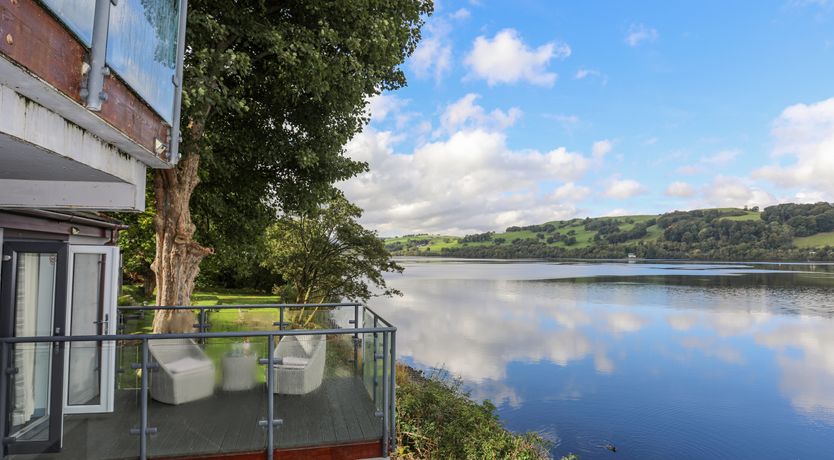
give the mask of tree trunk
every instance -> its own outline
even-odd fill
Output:
[[[211,254],[213,250],[202,246],[192,239],[196,228],[191,219],[189,204],[191,196],[199,181],[198,168],[200,157],[195,151],[184,156],[175,168],[155,171],[154,188],[157,210],[154,222],[156,237],[156,257],[151,267],[156,275],[157,295],[157,306],[181,306],[190,305],[195,280],[199,272],[199,264],[206,255]],[[154,320],[153,329],[155,333],[180,332],[192,332],[195,321],[194,312],[186,311],[157,310]]]
[[[147,270],[149,271],[142,275],[143,289],[143,296],[147,297],[151,296],[156,286],[156,274],[151,270]]]

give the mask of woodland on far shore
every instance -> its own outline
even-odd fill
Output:
[[[653,259],[702,259],[744,261],[791,261],[834,261],[834,203],[819,202],[812,204],[781,204],[763,208],[719,208],[669,212],[663,214],[589,218],[578,218],[535,225],[508,227],[503,233],[489,232],[460,237],[437,235],[410,235],[385,239],[386,247],[393,255],[507,259],[528,258],[565,258],[616,259],[630,257]]]

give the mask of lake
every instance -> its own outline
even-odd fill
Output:
[[[834,458],[834,267],[828,265],[788,264],[562,263],[403,258],[405,273],[386,277],[390,286],[403,291],[404,297],[372,300],[371,305],[398,327],[398,358],[423,370],[438,368],[460,378],[475,398],[493,400],[505,425],[515,431],[539,431],[554,442],[554,456],[575,452],[583,459],[809,459]],[[608,444],[616,446],[616,454],[606,449]]]

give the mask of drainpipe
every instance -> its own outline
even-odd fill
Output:
[[[187,12],[188,0],[179,0],[179,23],[177,43],[177,51],[176,72],[173,79],[173,83],[175,87],[175,98],[171,130],[169,162],[176,165],[180,158],[179,150],[180,136],[180,127],[183,73],[186,32]]]
[[[92,111],[97,112],[101,110],[102,103],[107,97],[103,90],[104,77],[110,73],[106,65],[106,55],[111,1],[115,4],[117,0],[96,0],[94,18],[92,40],[90,56],[90,67],[87,77],[86,95],[82,92],[82,97],[86,97],[86,108]]]

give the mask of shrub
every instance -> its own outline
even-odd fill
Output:
[[[514,434],[503,427],[495,412],[495,406],[488,401],[476,403],[460,387],[460,382],[439,376],[426,377],[423,373],[403,365],[397,365],[397,428],[398,450],[396,457],[402,459],[505,459],[530,460],[549,459],[549,443],[537,433]]]

